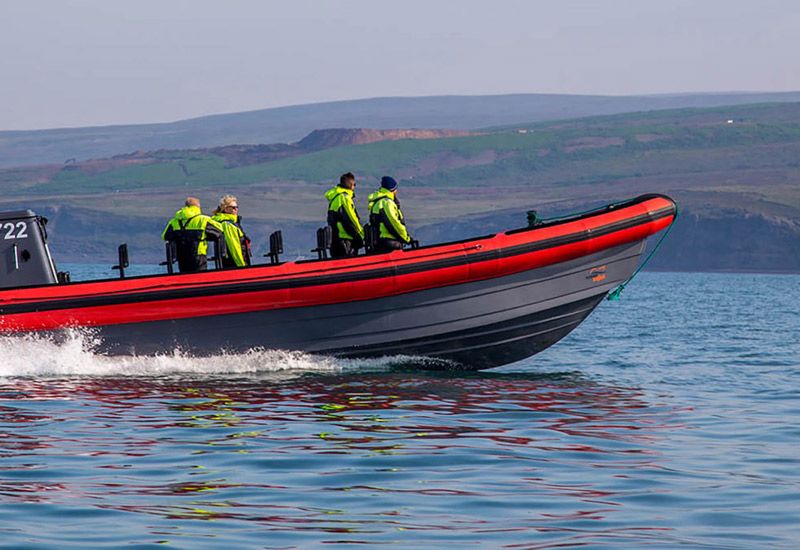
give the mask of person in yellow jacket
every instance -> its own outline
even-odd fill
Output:
[[[354,190],[356,183],[355,176],[349,172],[340,177],[339,184],[326,192],[325,197],[329,202],[327,217],[327,222],[332,228],[333,235],[331,252],[332,258],[355,256],[364,243],[364,230],[359,218],[354,202]]]
[[[222,259],[223,268],[240,267],[251,265],[250,241],[241,226],[241,217],[239,213],[238,199],[231,195],[226,195],[221,198],[219,205],[213,212],[212,219],[222,225],[228,255]]]
[[[179,269],[181,273],[201,271],[207,269],[207,262],[208,240],[219,240],[223,234],[223,229],[220,224],[201,212],[199,199],[192,197],[188,197],[183,208],[177,211],[175,215],[168,223],[162,233],[162,240],[175,242]]]
[[[401,249],[412,241],[405,226],[404,216],[400,208],[397,196],[397,182],[393,177],[385,176],[381,179],[379,190],[369,195],[368,200],[370,215],[370,226],[379,229],[374,249],[376,253],[383,253]]]

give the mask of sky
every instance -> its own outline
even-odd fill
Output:
[[[371,97],[524,93],[606,94],[617,95],[724,91],[800,91],[800,0],[789,0],[229,0],[0,0],[0,130],[11,130],[175,121],[204,115],[328,101]]]

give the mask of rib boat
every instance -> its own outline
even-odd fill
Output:
[[[75,282],[60,277],[49,251],[44,219],[30,210],[0,213],[0,254],[0,335],[63,333],[65,329],[89,330],[97,339],[99,352],[115,355],[172,353],[176,349],[199,356],[259,348],[290,350],[345,357],[408,356],[427,357],[468,369],[492,368],[530,357],[559,341],[582,322],[607,294],[635,273],[648,237],[671,226],[677,214],[675,202],[665,195],[649,194],[593,210],[491,235],[382,254],[339,259],[315,259],[182,274],[164,274]]]

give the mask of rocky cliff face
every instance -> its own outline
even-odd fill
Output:
[[[288,144],[250,145],[232,145],[207,149],[202,151],[223,157],[228,167],[243,166],[263,163],[337,147],[403,139],[432,139],[470,135],[469,132],[457,130],[441,130],[407,129],[382,130],[359,128],[334,128],[313,131],[299,142]]]
[[[800,272],[800,224],[792,219],[749,213],[743,210],[730,209],[711,214],[688,210],[681,213],[665,243],[653,258],[649,266],[655,269],[688,271],[779,272]]]
[[[106,159],[95,159],[78,162],[69,162],[61,168],[65,171],[78,171],[88,175],[95,174],[128,165],[153,163],[178,155],[190,156],[211,154],[224,158],[227,168],[265,163],[315,152],[336,147],[365,144],[383,141],[393,141],[405,139],[432,139],[473,135],[474,133],[460,130],[412,129],[388,129],[384,130],[361,128],[332,128],[328,129],[315,130],[298,142],[292,143],[258,144],[239,144],[208,148],[185,150],[174,150],[162,149],[155,151],[140,151],[119,155]]]
[[[332,128],[328,129],[315,130],[297,143],[300,147],[307,150],[318,150],[335,147],[371,143],[381,141],[392,141],[406,139],[432,139],[472,135],[470,132],[458,130],[410,129],[389,129],[385,130],[358,128]]]

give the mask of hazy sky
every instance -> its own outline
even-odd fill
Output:
[[[800,0],[294,0],[0,0],[0,130],[169,121],[202,115],[322,101],[383,96],[551,92],[585,94],[628,94],[703,91],[800,91]]]

